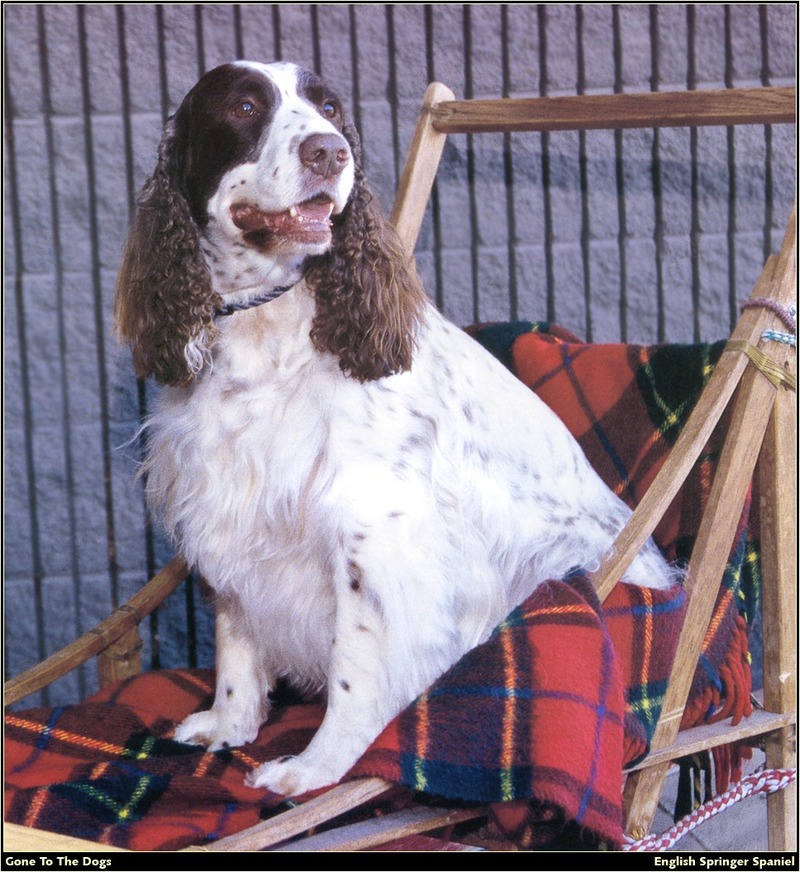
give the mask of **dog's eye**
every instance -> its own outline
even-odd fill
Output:
[[[339,113],[339,106],[334,100],[325,100],[322,105],[322,111],[325,116],[330,119],[333,119],[337,117]]]
[[[237,103],[233,109],[233,113],[236,117],[243,118],[247,118],[252,117],[258,114],[257,108],[254,102],[250,100],[243,100]]]

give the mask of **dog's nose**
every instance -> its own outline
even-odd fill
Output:
[[[302,142],[299,149],[299,154],[302,164],[316,174],[327,178],[340,174],[349,161],[349,149],[345,140],[336,134],[313,134]]]

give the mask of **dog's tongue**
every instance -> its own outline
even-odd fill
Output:
[[[304,220],[317,221],[327,221],[331,216],[333,209],[333,204],[331,200],[326,197],[316,198],[297,205],[290,211],[290,215],[294,212]]]
[[[234,222],[242,231],[249,232],[261,230],[271,230],[276,232],[287,231],[293,227],[298,228],[310,223],[326,223],[332,214],[334,206],[333,202],[327,197],[322,196],[296,205],[283,212],[277,213],[264,212],[249,204],[238,204],[231,207],[231,214]]]

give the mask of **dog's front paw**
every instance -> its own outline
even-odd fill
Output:
[[[248,773],[245,779],[246,785],[255,788],[264,788],[283,796],[296,796],[318,788],[325,787],[338,781],[344,773],[328,768],[315,765],[306,759],[306,754],[284,757],[265,763]]]
[[[206,711],[198,712],[188,716],[175,730],[174,739],[181,743],[204,746],[210,751],[231,747],[237,747],[252,742],[256,737],[261,723],[245,723],[231,718],[213,709]]]

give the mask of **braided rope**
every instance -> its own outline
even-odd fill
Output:
[[[797,769],[771,769],[747,776],[723,794],[697,808],[660,836],[650,835],[638,841],[626,836],[621,850],[633,852],[649,852],[662,851],[671,847],[681,838],[703,823],[750,795],[766,795],[784,789],[797,779]]]
[[[768,341],[776,341],[796,347],[796,337],[797,331],[796,314],[797,314],[795,305],[791,304],[785,307],[775,300],[764,297],[750,298],[741,304],[741,310],[754,307],[767,309],[777,315],[786,327],[786,331],[780,331],[772,329],[768,329],[763,332],[761,338]]]
[[[785,307],[773,299],[762,297],[748,299],[740,305],[742,309],[756,307],[768,309],[778,316],[790,332],[796,334],[797,329],[796,320],[796,308],[793,304]]]
[[[788,333],[774,330],[765,330],[762,334],[762,339],[767,340],[776,341],[796,347],[796,335],[792,333]]]

